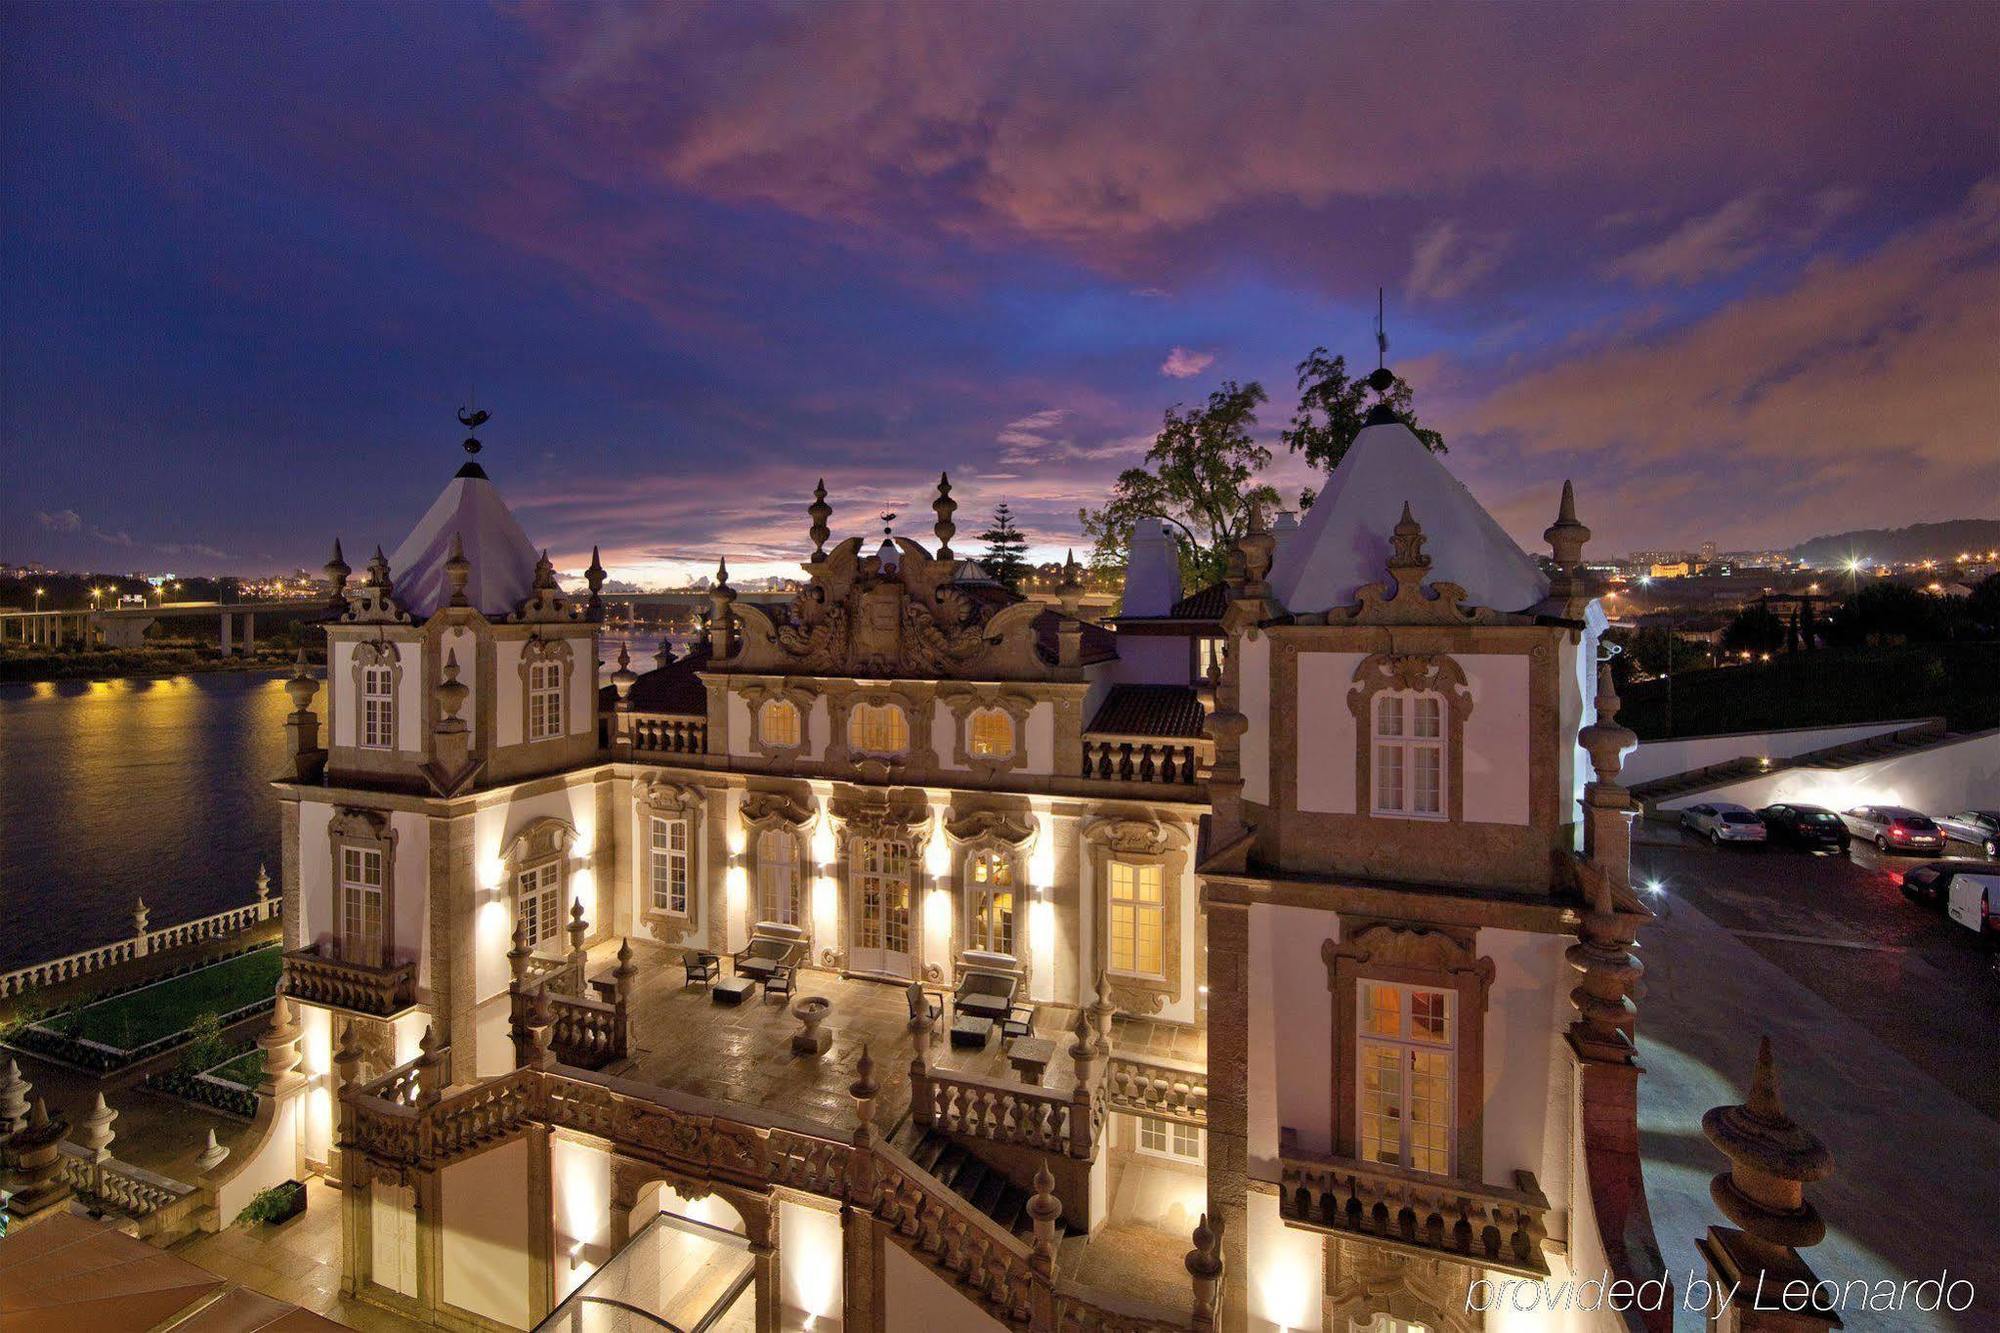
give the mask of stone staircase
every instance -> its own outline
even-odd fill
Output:
[[[1004,1172],[988,1163],[946,1133],[922,1127],[906,1116],[890,1137],[890,1144],[985,1216],[1009,1232],[1025,1240],[1032,1238],[1032,1224],[1026,1207],[1033,1193],[1014,1183]],[[1056,1224],[1059,1246],[1064,1234],[1064,1224],[1059,1218]]]

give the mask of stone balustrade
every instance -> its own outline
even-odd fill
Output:
[[[583,991],[583,967],[573,960],[544,958],[530,955],[525,960],[522,988],[530,990],[538,986],[545,988],[551,997],[564,996],[580,996]]]
[[[1204,1065],[1160,1056],[1140,1056],[1115,1052],[1110,1056],[1108,1076],[1104,1085],[1104,1098],[1110,1110],[1205,1126],[1207,1122],[1207,1077]]]
[[[919,1124],[965,1137],[1026,1146],[1058,1155],[1089,1157],[1094,1149],[1096,1116],[1090,1117],[1092,1132],[1086,1135],[1081,1154],[1072,1128],[1079,1114],[1090,1115],[1088,1101],[1081,1113],[1072,1094],[1019,1083],[1009,1083],[954,1071],[932,1069],[912,1074],[912,1115]]]
[[[150,914],[142,900],[134,910],[134,934],[125,938],[0,973],[0,999],[58,984],[126,963],[154,952],[204,942],[239,933],[280,914],[281,899],[269,896],[269,879],[259,878],[259,896],[255,901],[193,920],[154,929],[146,925]]]
[[[622,722],[624,733],[629,739],[634,753],[696,755],[705,753],[707,746],[707,721],[706,716],[646,714],[633,713],[625,716]]]
[[[414,1004],[415,962],[408,961],[383,967],[340,961],[309,947],[285,953],[283,991],[295,1000],[376,1017],[391,1017]]]
[[[1280,1213],[1289,1222],[1326,1232],[1431,1251],[1489,1268],[1538,1279],[1549,1276],[1542,1245],[1550,1205],[1531,1172],[1515,1171],[1515,1187],[1510,1189],[1417,1172],[1393,1166],[1303,1152],[1294,1146],[1282,1150]]]
[[[1206,778],[1213,761],[1212,743],[1204,739],[1183,739],[1086,733],[1082,739],[1082,777],[1094,779],[1172,785],[1189,785]]]

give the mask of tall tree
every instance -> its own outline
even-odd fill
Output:
[[[991,526],[979,536],[988,545],[981,562],[990,576],[1011,591],[1016,591],[1028,568],[1024,555],[1027,543],[1026,537],[1016,526],[1009,506],[1004,502],[995,509]]]
[[[1340,461],[1366,421],[1368,388],[1367,377],[1350,378],[1344,356],[1330,356],[1324,347],[1316,347],[1297,367],[1298,405],[1289,427],[1280,436],[1293,453],[1303,453],[1311,466],[1330,472]],[[1434,454],[1449,452],[1440,432],[1421,426],[1414,412],[1412,390],[1400,377],[1395,377],[1383,400]],[[1310,488],[1301,493],[1300,508],[1309,508],[1316,491]]]
[[[1201,407],[1170,407],[1143,466],[1125,470],[1116,481],[1109,503],[1096,510],[1078,510],[1085,534],[1094,542],[1093,563],[1101,568],[1123,565],[1135,521],[1146,516],[1164,520],[1175,537],[1185,586],[1199,589],[1223,578],[1230,548],[1246,532],[1253,503],[1269,509],[1279,503],[1276,490],[1253,480],[1272,461],[1271,451],[1255,443],[1256,409],[1269,399],[1261,384],[1226,381]]]

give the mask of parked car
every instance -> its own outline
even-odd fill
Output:
[[[1765,826],[1756,813],[1739,804],[1724,802],[1710,802],[1687,807],[1681,814],[1681,826],[1699,835],[1706,836],[1713,845],[1720,846],[1727,843],[1763,844],[1768,836]]]
[[[1839,815],[1833,811],[1819,806],[1798,804],[1773,804],[1758,811],[1772,841],[1780,841],[1808,850],[1844,850],[1848,844],[1849,834]]]
[[[1987,862],[1961,859],[1939,861],[1912,869],[1903,876],[1903,892],[1910,898],[1945,904],[1948,918],[1982,936],[2000,935],[2000,872]]]
[[[1988,857],[2000,857],[2000,810],[1966,810],[1954,814],[1935,817],[1935,822],[1948,840],[1969,843],[1979,847]]]
[[[1843,813],[1843,820],[1852,837],[1872,842],[1881,853],[1896,851],[1941,853],[1945,847],[1945,836],[1929,817],[1911,809],[1894,806],[1860,806]]]

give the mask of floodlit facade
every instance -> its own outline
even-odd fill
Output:
[[[1486,1328],[1503,1319],[1467,1309],[1480,1280],[1658,1275],[1638,1172],[1629,944],[1647,915],[1627,885],[1629,804],[1616,776],[1630,745],[1596,658],[1603,619],[1581,569],[1584,530],[1565,489],[1546,564],[1525,555],[1406,428],[1379,409],[1302,522],[1246,536],[1223,583],[1182,596],[1172,541],[1148,524],[1135,535],[1122,615],[1090,624],[1073,563],[1055,606],[1018,599],[953,548],[955,502],[941,477],[931,540],[833,538],[825,487],[811,501],[804,589],[785,607],[747,605],[719,569],[704,637],[643,671],[600,635],[602,570],[594,559],[586,595],[564,593],[476,462],[469,462],[402,545],[355,578],[335,547],[327,680],[293,680],[292,771],[281,783],[288,997],[273,1036],[281,1092],[235,1189],[319,1169],[343,1186],[349,1290],[449,1328],[593,1328],[632,1318],[684,1328]]]

